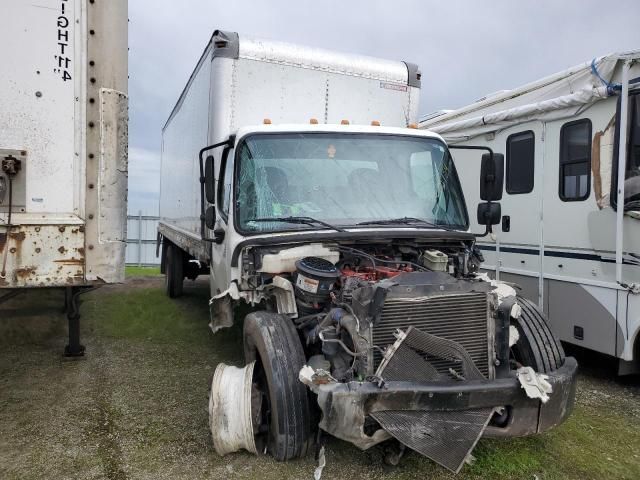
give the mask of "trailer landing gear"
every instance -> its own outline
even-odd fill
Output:
[[[83,357],[85,352],[85,346],[80,344],[80,323],[79,300],[80,295],[94,289],[95,287],[84,288],[80,287],[65,287],[65,310],[68,321],[68,326],[69,342],[65,347],[64,352],[64,356],[70,358],[79,357]]]

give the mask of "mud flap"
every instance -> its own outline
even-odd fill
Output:
[[[372,412],[371,416],[379,423],[382,428],[406,446],[424,455],[446,468],[457,473],[462,467],[486,428],[495,408],[480,408],[465,410],[420,411],[384,411]],[[465,378],[470,380],[484,378],[462,346],[453,341],[432,335],[411,327],[405,332],[399,332],[397,341],[388,349],[375,376],[387,380],[418,381],[432,380],[437,381],[452,381],[434,368],[424,357],[426,353],[436,357],[457,360],[461,363]]]
[[[213,333],[216,333],[218,330],[231,327],[233,324],[233,300],[237,300],[240,298],[238,288],[236,283],[231,283],[228,289],[210,299],[209,304],[210,321],[209,326]]]

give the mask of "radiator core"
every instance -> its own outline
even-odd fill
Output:
[[[492,378],[492,371],[490,367],[489,332],[491,318],[489,314],[487,294],[483,292],[471,292],[428,297],[424,299],[402,298],[390,298],[385,301],[379,320],[373,328],[373,344],[385,348],[395,342],[394,332],[398,329],[404,330],[410,326],[437,336],[455,341],[465,348],[482,374],[487,378]],[[452,361],[427,356],[427,360],[441,373],[448,375],[450,367],[459,372],[459,365]],[[376,350],[374,354],[374,367],[377,368],[381,360],[381,353]]]

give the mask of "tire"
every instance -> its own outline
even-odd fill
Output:
[[[531,301],[522,297],[518,296],[517,300],[522,309],[522,315],[517,319],[512,319],[519,333],[519,339],[511,349],[516,361],[525,366],[531,366],[536,372],[547,373],[557,369],[564,364],[565,355],[562,346],[551,330],[543,312]]]
[[[168,244],[166,249],[165,268],[165,280],[166,294],[171,298],[175,298],[180,297],[183,293],[184,269],[184,253],[175,244]]]
[[[256,436],[256,445],[259,452],[266,450],[278,461],[285,461],[306,455],[310,437],[310,413],[307,390],[298,378],[299,372],[305,363],[305,358],[302,346],[296,330],[289,319],[276,313],[261,311],[248,314],[244,321],[244,350],[246,363],[256,360],[254,375],[254,385],[262,392],[265,399],[262,404],[263,426]],[[262,438],[258,438],[262,430]]]

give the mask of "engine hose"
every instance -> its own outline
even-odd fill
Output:
[[[345,329],[351,337],[353,343],[360,355],[365,355],[369,348],[369,342],[360,334],[358,318],[354,315],[342,315],[338,321],[341,328]]]
[[[340,246],[337,250],[342,251],[366,258],[370,260],[374,269],[376,268],[376,262],[396,265],[401,264],[406,265],[410,265],[415,268],[422,271],[428,271],[430,270],[421,265],[408,261],[400,260],[402,261],[380,259],[361,250],[350,247],[346,247]]]
[[[319,337],[322,342],[333,343],[338,343],[343,349],[346,353],[353,357],[356,357],[365,355],[365,352],[354,352],[350,350],[342,340],[338,339],[325,339],[324,336],[324,331],[327,331],[322,329],[319,333]]]
[[[314,320],[316,320],[326,314],[323,313],[314,313],[314,314],[302,316],[299,317],[294,319],[294,323],[295,323],[299,326],[307,324]]]

